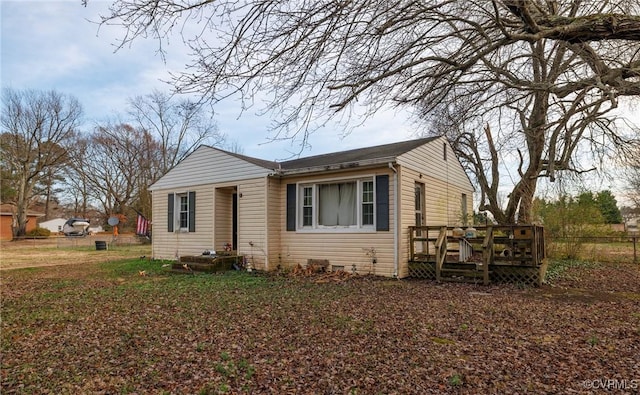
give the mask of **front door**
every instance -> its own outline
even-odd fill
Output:
[[[424,183],[416,182],[415,185],[415,199],[414,205],[415,215],[415,226],[419,227],[425,225],[425,187]],[[423,253],[428,253],[428,245],[426,241],[424,241],[415,246],[416,250]],[[421,230],[416,230],[416,237],[428,237],[428,231],[424,232]]]
[[[425,223],[425,218],[424,214],[425,206],[425,187],[424,183],[416,182],[415,185],[415,226],[423,226]]]
[[[232,199],[232,250],[237,251],[238,237],[238,194],[233,192]]]

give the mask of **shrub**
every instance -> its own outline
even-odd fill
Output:
[[[26,236],[31,237],[48,237],[51,235],[51,231],[49,229],[38,227],[35,228],[26,233]]]
[[[589,199],[590,194],[583,194],[576,198],[566,195],[561,195],[557,201],[551,202],[540,200],[536,202],[536,208],[537,214],[542,220],[546,229],[545,234],[554,243],[548,243],[548,255],[553,258],[573,260],[579,258],[585,243],[590,238],[605,236],[610,228],[604,225],[605,221],[602,214],[593,199]]]

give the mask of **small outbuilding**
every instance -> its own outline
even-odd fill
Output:
[[[13,240],[13,228],[15,220],[14,216],[16,211],[14,204],[0,204],[0,240]],[[28,232],[36,228],[38,219],[44,216],[44,214],[32,211],[28,211],[27,216],[27,220],[26,231]]]
[[[53,234],[62,233],[63,227],[67,219],[63,218],[57,218],[45,221],[44,221],[39,224],[39,227],[47,229]]]

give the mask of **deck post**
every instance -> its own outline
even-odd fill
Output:
[[[447,227],[443,225],[440,229],[439,235],[435,244],[436,270],[436,281],[440,283],[441,277],[441,271],[443,262],[446,258],[446,239]]]
[[[486,233],[484,241],[482,245],[483,251],[483,284],[488,286],[489,282],[489,265],[493,260],[494,249],[493,246],[493,227],[489,226],[486,230]]]
[[[415,241],[415,227],[413,226],[409,226],[409,236],[410,252],[409,257],[410,255],[410,260],[413,261],[415,260],[415,245],[414,247]]]

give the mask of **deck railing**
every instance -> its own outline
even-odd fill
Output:
[[[483,283],[487,284],[490,278],[508,281],[516,281],[540,283],[546,258],[543,227],[534,225],[495,225],[491,226],[479,226],[461,233],[459,228],[443,226],[410,226],[410,267],[418,267],[429,277],[429,270],[438,282],[442,278],[443,270],[462,271],[465,267],[471,270],[475,270],[477,275],[482,277]],[[432,269],[427,268],[430,264]]]
[[[440,281],[441,275],[441,271],[447,256],[447,246],[446,227],[441,227],[438,237],[435,243],[436,263],[436,277],[437,281]]]

